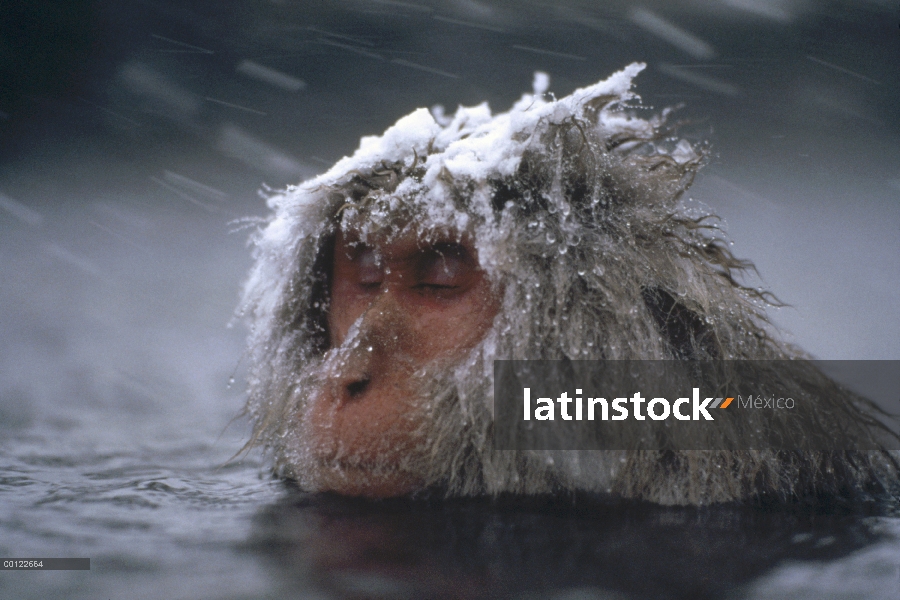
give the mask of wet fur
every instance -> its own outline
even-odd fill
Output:
[[[840,451],[675,451],[513,452],[492,449],[492,360],[497,359],[803,359],[803,353],[778,341],[763,312],[776,298],[741,283],[751,264],[733,257],[712,215],[688,216],[677,203],[705,158],[696,147],[688,160],[676,160],[661,142],[669,133],[663,118],[654,122],[652,135],[602,134],[591,116],[616,104],[616,98],[600,98],[581,117],[537,124],[514,175],[473,181],[442,173],[440,182],[450,193],[438,212],[426,188],[399,198],[393,193],[404,180],[415,184],[423,177],[422,157],[411,151],[407,159],[348,174],[341,183],[312,190],[315,200],[298,205],[290,216],[290,245],[269,249],[261,237],[257,241],[257,265],[246,289],[245,306],[251,315],[250,354],[252,361],[247,412],[255,424],[251,444],[271,448],[278,472],[314,489],[314,481],[306,480],[302,412],[324,360],[339,349],[327,349],[328,272],[335,230],[351,220],[387,230],[399,223],[414,224],[422,233],[448,227],[446,204],[467,217],[482,262],[503,302],[489,336],[458,364],[437,366],[419,379],[423,410],[420,450],[402,467],[422,476],[428,489],[447,495],[524,494],[587,490],[667,504],[700,504],[770,498],[779,500],[827,496],[866,497],[887,493],[896,482],[896,465],[889,451],[854,451],[856,439],[868,442],[880,435],[873,405],[844,391],[799,360],[793,378],[797,390],[814,384],[833,420],[806,421],[797,435],[833,439]],[[739,441],[741,430],[730,433]]]

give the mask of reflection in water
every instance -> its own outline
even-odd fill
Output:
[[[344,597],[420,597],[689,598],[718,598],[738,592],[785,561],[836,561],[880,539],[861,517],[885,512],[874,506],[814,508],[801,506],[771,508],[727,506],[700,508],[662,507],[646,504],[607,502],[595,498],[470,500],[441,501],[417,500],[365,501],[326,495],[307,495],[293,489],[280,501],[258,512],[247,549],[266,557],[274,575],[286,589],[303,589],[312,582],[323,594]]]

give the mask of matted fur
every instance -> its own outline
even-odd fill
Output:
[[[342,227],[390,235],[412,227],[424,238],[438,231],[465,232],[473,238],[482,265],[501,298],[501,308],[487,337],[456,364],[436,364],[417,376],[421,402],[415,451],[397,468],[417,474],[431,488],[448,495],[556,492],[562,490],[589,490],[668,504],[705,503],[766,497],[787,498],[824,494],[856,495],[884,492],[896,479],[895,464],[888,452],[853,452],[854,435],[869,439],[878,428],[872,405],[829,382],[821,383],[825,404],[838,417],[804,425],[809,436],[832,436],[841,452],[711,451],[657,452],[496,451],[492,447],[492,363],[493,359],[803,359],[802,353],[776,340],[763,312],[773,297],[742,285],[742,271],[753,267],[731,255],[712,215],[688,215],[678,201],[704,160],[702,149],[669,139],[664,117],[646,120],[629,115],[630,81],[642,66],[633,66],[607,81],[557,101],[525,96],[509,113],[492,117],[485,106],[459,110],[453,122],[441,128],[418,112],[411,115],[422,122],[405,148],[402,127],[365,142],[356,156],[342,161],[326,175],[272,198],[275,215],[255,238],[257,263],[246,286],[244,306],[251,320],[248,413],[255,426],[250,445],[261,444],[272,450],[278,472],[313,490],[302,415],[327,363],[339,366],[341,348],[327,348],[328,269],[335,232]],[[819,376],[797,365],[797,390]]]

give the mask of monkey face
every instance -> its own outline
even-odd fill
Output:
[[[428,400],[417,383],[419,374],[430,367],[454,364],[486,335],[498,310],[499,301],[478,261],[472,242],[459,235],[428,236],[427,241],[412,231],[390,239],[369,236],[364,243],[356,230],[337,234],[332,265],[328,331],[330,346],[322,371],[322,383],[303,408],[302,423],[315,467],[313,477],[318,490],[377,497],[402,495],[421,488],[422,483],[407,466],[415,459],[428,432],[424,408]]]

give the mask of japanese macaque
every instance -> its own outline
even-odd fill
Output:
[[[508,113],[493,115],[486,104],[465,108],[440,123],[424,108],[404,117],[379,137],[364,137],[358,150],[322,175],[269,199],[275,214],[254,238],[256,262],[245,288],[244,309],[251,321],[248,413],[256,427],[249,445],[262,444],[273,451],[277,471],[306,490],[385,498],[428,491],[448,495],[533,494],[583,490],[670,504],[683,504],[884,491],[894,479],[894,462],[889,452],[743,450],[739,451],[498,451],[492,445],[493,360],[498,359],[786,359],[803,355],[777,340],[763,313],[771,296],[742,285],[741,273],[752,265],[733,257],[709,215],[690,215],[678,201],[704,160],[703,149],[673,138],[664,114],[647,120],[634,116],[631,81],[644,66],[636,64],[558,101],[544,98],[545,77],[536,76],[535,94],[525,94]],[[832,400],[856,427],[810,423],[810,432],[842,441],[877,427],[866,403],[850,403],[837,392]]]

